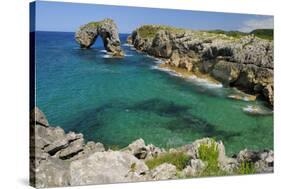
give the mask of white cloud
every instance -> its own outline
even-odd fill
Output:
[[[272,16],[271,18],[261,19],[254,19],[248,20],[244,22],[242,27],[239,30],[243,32],[249,32],[256,29],[273,29],[274,25],[274,21]]]

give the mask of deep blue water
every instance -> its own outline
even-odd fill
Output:
[[[74,33],[46,32],[36,32],[36,104],[46,115],[51,124],[63,127],[67,131],[82,132],[87,140],[92,140],[103,143],[108,146],[115,146],[124,147],[137,138],[142,138],[148,143],[167,148],[179,146],[207,136],[223,140],[228,153],[233,153],[245,148],[256,149],[273,148],[273,115],[259,116],[249,115],[241,110],[250,104],[264,107],[262,102],[258,101],[252,102],[238,101],[227,98],[227,95],[234,93],[233,89],[216,87],[207,84],[181,78],[155,68],[158,62],[154,59],[136,51],[125,44],[127,35],[121,34],[122,47],[127,55],[123,59],[111,58],[105,54],[101,40],[99,38],[92,49],[80,49],[74,38]]]

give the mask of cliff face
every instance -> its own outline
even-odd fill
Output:
[[[112,183],[160,180],[206,176],[212,176],[259,173],[273,173],[274,154],[272,150],[266,150],[258,152],[252,151],[245,149],[235,156],[231,157],[226,156],[224,146],[221,140],[217,142],[208,138],[204,138],[178,148],[172,148],[167,150],[159,148],[151,144],[146,145],[143,139],[139,139],[133,142],[123,149],[117,150],[105,149],[103,144],[90,141],[86,143],[85,142],[82,134],[73,132],[65,133],[62,128],[51,126],[43,113],[36,107],[31,114],[30,121],[31,140],[30,151],[30,181],[32,185],[38,188],[65,186],[71,186],[91,184],[107,184]],[[208,160],[210,153],[214,159]],[[254,169],[254,172],[250,172],[250,168]]]
[[[104,20],[97,22],[91,22],[87,24],[80,27],[79,29],[75,34],[75,38],[78,43],[79,43],[81,48],[90,48],[95,42],[98,36],[102,38],[104,46],[105,49],[114,56],[122,56],[124,55],[122,50],[120,46],[120,41],[117,27],[113,20],[109,19],[104,19]]]
[[[207,73],[222,83],[226,86],[235,86],[251,94],[261,94],[273,107],[273,93],[274,89],[273,84],[273,42],[268,40],[258,38],[253,35],[238,37],[230,37],[225,35],[199,31],[194,31],[163,26],[155,25],[145,25],[133,31],[128,42],[132,43],[136,49],[147,53],[153,56],[165,59],[165,63],[174,66],[182,68],[192,72],[196,72]]]

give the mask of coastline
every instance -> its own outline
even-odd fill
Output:
[[[50,125],[44,114],[37,106],[31,113],[30,122],[31,139],[30,158],[30,170],[31,174],[30,181],[33,186],[41,188],[46,187],[69,186],[92,184],[103,184],[127,182],[133,182],[159,180],[176,179],[210,176],[221,176],[245,174],[272,173],[274,168],[274,152],[268,149],[257,151],[252,151],[247,149],[241,150],[238,154],[228,157],[225,153],[225,148],[222,141],[216,141],[210,138],[203,138],[177,148],[163,149],[157,147],[152,144],[145,144],[144,140],[140,138],[134,141],[126,147],[118,150],[106,149],[102,143],[90,141],[85,144],[83,134],[73,132],[65,133],[62,128]]]
[[[273,82],[273,42],[250,35],[235,38],[224,35],[205,32],[179,29],[162,25],[143,25],[133,31],[131,35],[127,38],[127,43],[132,44],[136,50],[153,57],[158,58],[165,62],[162,66],[176,72],[177,74],[186,76],[194,74],[200,77],[206,77],[210,82],[217,81],[228,87],[235,87],[250,96],[245,100],[253,100],[258,96],[268,102],[269,106],[273,109],[274,98],[273,95],[274,91]],[[183,73],[182,69],[188,71]],[[243,100],[244,98],[236,97]]]

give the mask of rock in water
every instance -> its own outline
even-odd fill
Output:
[[[85,25],[81,26],[77,32],[75,34],[75,38],[78,43],[79,43],[81,48],[90,48],[95,42],[98,36],[102,38],[104,46],[105,49],[114,56],[120,57],[124,56],[124,54],[120,46],[121,42],[120,42],[118,30],[116,25],[112,19],[104,19],[104,20],[97,22],[91,22]]]

